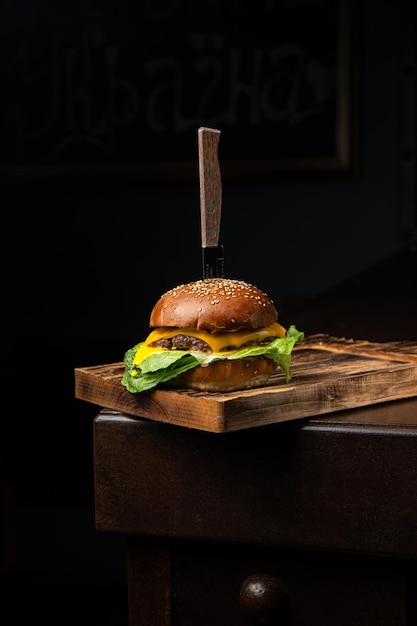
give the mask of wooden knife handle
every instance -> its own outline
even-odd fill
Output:
[[[220,170],[218,156],[218,147],[221,131],[204,127],[200,127],[198,131],[199,176],[200,182],[201,235],[202,247],[213,247],[218,246],[221,216],[222,191]]]

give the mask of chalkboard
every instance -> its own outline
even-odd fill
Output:
[[[189,0],[124,0],[86,3],[62,0],[58,4],[43,0],[36,3],[25,1],[3,21],[1,180],[18,180],[25,176],[49,177],[60,176],[150,180],[185,179],[195,176],[197,164],[197,128],[204,125],[222,130],[219,152],[223,177],[248,180],[277,175],[280,171],[352,172],[355,166],[356,95],[353,3],[341,0],[282,1],[274,0],[193,1]]]

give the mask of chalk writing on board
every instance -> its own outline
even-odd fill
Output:
[[[340,16],[334,2],[305,2],[305,10],[289,10],[289,3],[272,0],[262,4],[265,10],[254,15],[247,2],[233,2],[229,13],[213,20],[220,5],[212,2],[211,12],[193,10],[194,4],[172,0],[164,3],[139,2],[141,10],[129,12],[130,2],[122,3],[126,10],[97,12],[73,8],[52,14],[41,14],[32,24],[8,37],[8,52],[4,82],[7,88],[2,116],[3,134],[2,166],[130,163],[188,160],[194,158],[196,129],[202,125],[221,129],[223,159],[255,159],[331,157],[337,151],[339,43],[338,39]],[[325,37],[320,26],[324,11],[326,19]]]

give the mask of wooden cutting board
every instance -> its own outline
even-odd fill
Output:
[[[289,384],[285,383],[284,375],[280,369],[273,375],[265,386],[257,389],[225,393],[201,392],[190,390],[157,389],[139,394],[131,394],[120,383],[125,368],[123,362],[75,369],[75,397],[102,407],[153,420],[216,433],[240,430],[274,423],[306,418],[368,405],[417,396],[417,342],[402,341],[387,343],[375,343],[331,337],[327,335],[314,335],[307,338],[293,350],[291,365],[292,378]]]

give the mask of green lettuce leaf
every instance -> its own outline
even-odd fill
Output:
[[[264,356],[273,360],[284,371],[286,382],[290,381],[291,377],[290,364],[293,347],[304,339],[304,333],[297,330],[295,326],[290,326],[285,337],[276,339],[266,346],[257,346],[245,348],[226,356],[195,351],[187,351],[177,350],[158,352],[148,357],[138,366],[133,367],[133,361],[137,350],[141,344],[137,344],[126,352],[124,358],[125,370],[121,383],[130,392],[137,393],[149,390],[176,377],[182,373],[199,365],[206,366],[217,360],[226,359],[232,360],[253,356]]]

